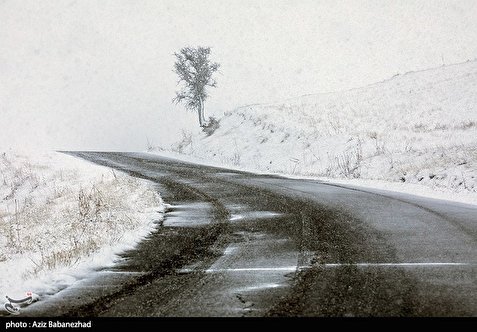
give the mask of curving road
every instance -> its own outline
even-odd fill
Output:
[[[477,316],[477,208],[473,206],[423,198],[377,190],[366,190],[309,180],[296,180],[203,166],[147,154],[131,153],[74,152],[69,154],[152,181],[156,184],[165,202],[171,205],[164,221],[157,221],[159,229],[135,249],[125,254],[119,267],[102,271],[25,310],[23,315],[36,316],[448,316]]]

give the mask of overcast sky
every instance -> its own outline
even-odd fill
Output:
[[[156,145],[171,143],[183,130],[197,127],[197,116],[171,104],[177,80],[172,70],[175,50],[187,45],[212,46],[212,57],[223,65],[217,79],[219,84],[206,104],[206,112],[219,114],[245,104],[271,102],[305,94],[341,90],[382,80],[399,73],[477,58],[477,0],[439,1],[391,1],[243,0],[172,0],[168,1],[108,0],[0,0],[0,148],[11,146],[35,147],[43,146],[58,149],[145,150],[147,136]]]

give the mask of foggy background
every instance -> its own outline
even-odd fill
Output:
[[[221,63],[217,89],[212,89],[210,98],[206,103],[206,116],[224,112],[245,104],[273,102],[305,94],[334,91],[356,87],[379,81],[400,73],[464,61],[477,58],[477,1],[394,1],[238,0],[195,1],[79,0],[0,0],[0,148],[33,148],[115,150],[145,150],[147,137],[154,145],[167,145],[179,137],[182,130],[198,130],[197,115],[172,104],[177,78],[173,72],[174,52],[185,46],[212,46],[212,59]]]

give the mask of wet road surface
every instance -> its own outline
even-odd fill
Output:
[[[318,181],[289,179],[197,165],[162,157],[137,153],[73,152],[75,156],[154,182],[166,203],[170,205],[163,221],[157,221],[157,230],[132,251],[128,252],[114,269],[105,269],[27,308],[22,314],[28,316],[363,316],[477,316],[477,207],[383,191],[333,185]]]

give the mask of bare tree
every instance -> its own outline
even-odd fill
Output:
[[[176,60],[174,67],[174,72],[178,74],[179,78],[178,84],[182,85],[180,90],[176,92],[173,102],[177,103],[184,102],[187,109],[196,110],[198,113],[200,127],[206,126],[204,111],[204,102],[208,96],[207,87],[217,87],[217,82],[211,76],[219,69],[220,63],[212,62],[209,58],[211,50],[210,47],[199,47],[195,48],[187,47],[181,49],[179,53],[174,53]]]

